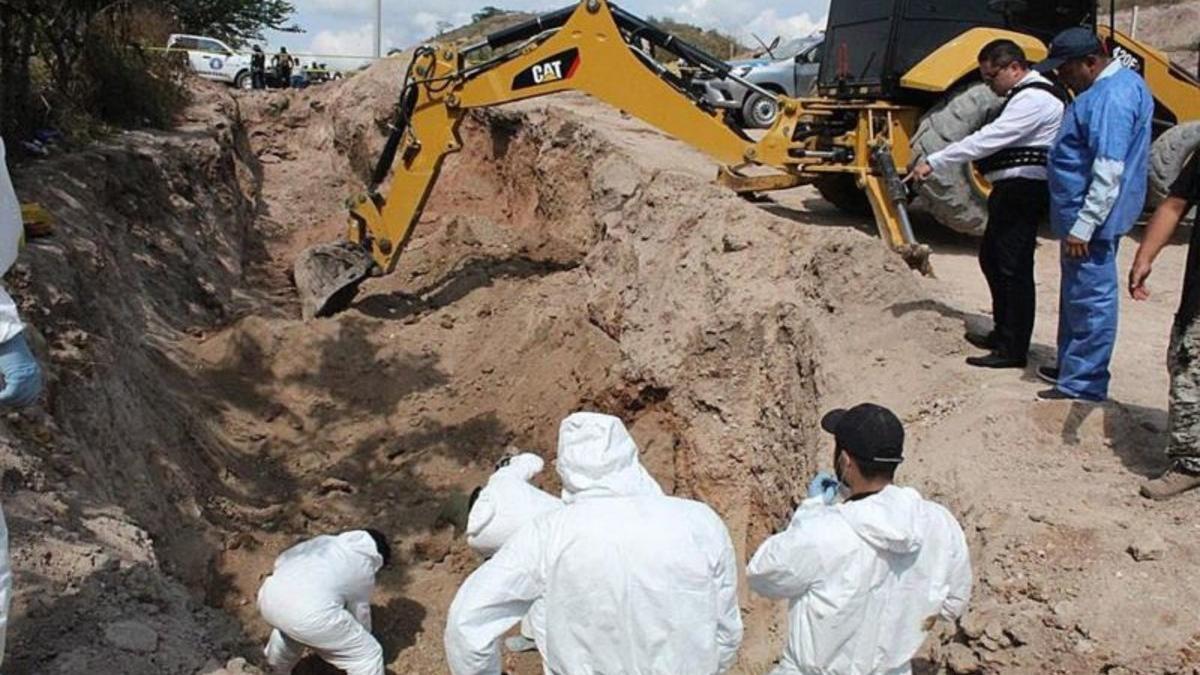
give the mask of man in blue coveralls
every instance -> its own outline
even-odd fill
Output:
[[[1154,100],[1141,76],[1108,57],[1098,37],[1086,28],[1071,28],[1057,35],[1051,43],[1048,58],[1036,67],[1043,72],[1051,70],[1078,96],[1066,111],[1058,138],[1050,151],[1048,167],[1052,232],[1062,240],[1060,306],[1057,367],[1039,367],[1039,376],[1054,383],[1056,387],[1038,393],[1039,398],[1102,401],[1107,397],[1110,374],[1108,369],[1116,338],[1118,317],[1118,279],[1116,260],[1119,239],[1129,231],[1142,211],[1145,199]]]

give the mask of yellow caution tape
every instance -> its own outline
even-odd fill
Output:
[[[169,53],[174,52],[187,53],[193,51],[199,51],[216,56],[227,57],[233,55],[251,56],[255,52],[249,51],[240,51],[229,54],[221,52],[210,52],[203,50],[192,50],[175,47],[162,47],[138,45],[141,50]],[[370,60],[393,58],[390,56],[377,57],[365,55],[327,54],[301,52],[288,52],[287,56],[297,57],[351,59]],[[263,55],[267,58],[277,56],[278,52],[262,51]]]

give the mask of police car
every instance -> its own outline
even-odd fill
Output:
[[[250,89],[252,85],[250,73],[250,55],[237,52],[219,40],[202,36],[179,34],[171,34],[167,42],[167,48],[186,52],[189,66],[199,76],[208,79],[228,83],[242,89]]]

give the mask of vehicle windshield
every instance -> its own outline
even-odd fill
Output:
[[[785,41],[771,52],[776,60],[784,60],[793,58],[813,45],[819,39],[811,36],[800,38],[795,38]],[[763,54],[769,58],[770,54]]]

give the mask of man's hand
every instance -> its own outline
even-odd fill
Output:
[[[1139,257],[1137,257],[1130,269],[1128,281],[1128,290],[1130,295],[1133,299],[1141,301],[1146,300],[1150,297],[1150,292],[1145,283],[1152,271],[1150,262],[1143,260]]]
[[[916,165],[908,175],[904,178],[903,182],[908,183],[912,181],[921,182],[927,179],[934,171],[931,165],[927,162],[923,160]]]
[[[1064,246],[1066,252],[1069,257],[1078,258],[1086,258],[1089,254],[1087,241],[1081,239],[1069,234],[1065,241]]]

